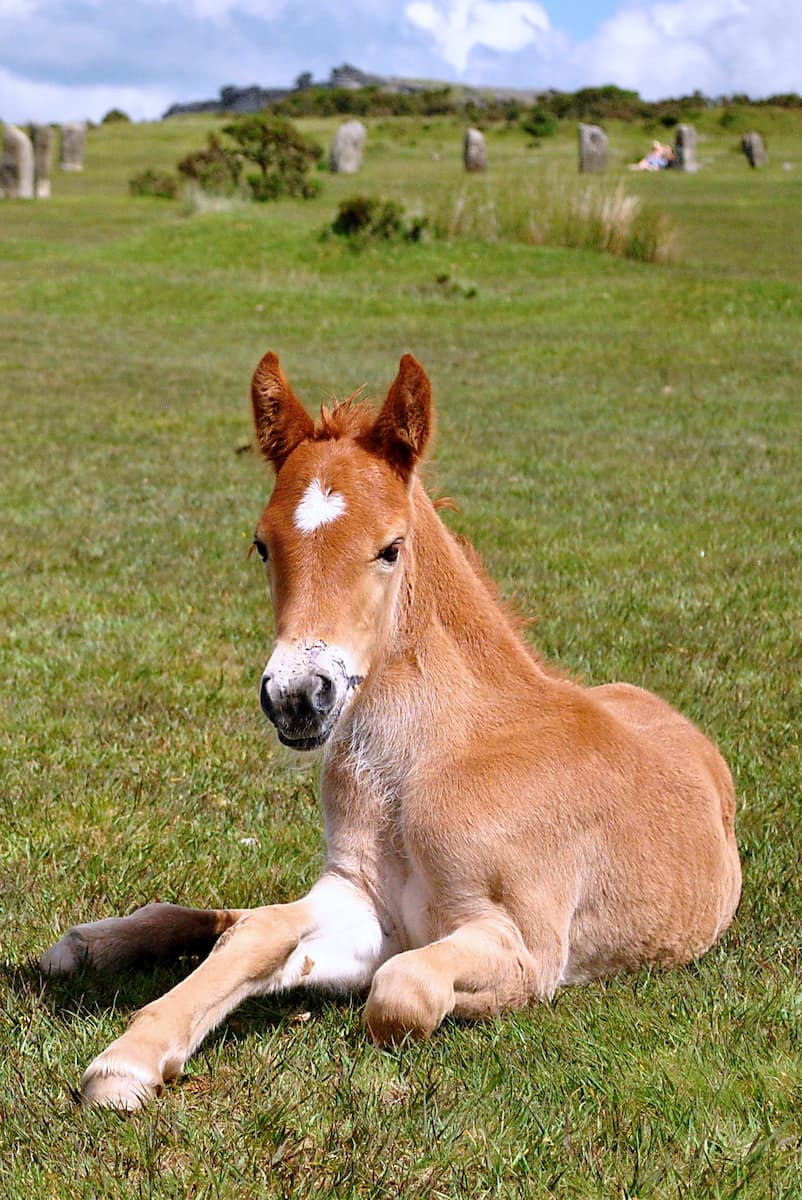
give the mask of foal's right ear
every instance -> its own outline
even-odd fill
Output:
[[[405,482],[409,480],[416,464],[423,455],[431,433],[433,421],[431,384],[421,364],[410,354],[405,354],[401,359],[397,375],[373,426],[363,439],[366,448],[384,458],[398,473]]]
[[[290,453],[303,441],[312,436],[314,429],[314,423],[294,394],[280,367],[278,357],[271,351],[264,355],[257,367],[252,380],[251,393],[256,434],[262,454],[278,472]]]

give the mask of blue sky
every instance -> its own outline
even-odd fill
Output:
[[[505,86],[568,89],[609,82],[634,88],[650,99],[701,90],[711,95],[744,91],[756,97],[783,91],[802,92],[802,0],[541,0],[237,0],[0,0],[0,118],[8,121],[98,119],[111,107],[121,107],[135,119],[157,119],[171,103],[216,96],[224,84],[289,86],[302,70],[326,79],[332,67],[346,61],[376,73]]]

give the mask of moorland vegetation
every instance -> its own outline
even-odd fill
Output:
[[[0,558],[4,702],[0,716],[0,863],[3,903],[0,1009],[0,1192],[11,1197],[359,1197],[794,1198],[800,1181],[800,673],[802,565],[799,518],[802,118],[795,108],[760,108],[770,165],[751,172],[738,146],[739,125],[754,127],[757,110],[733,104],[698,114],[700,173],[629,177],[625,166],[641,152],[651,119],[607,121],[612,159],[606,182],[662,213],[676,234],[673,260],[661,264],[504,235],[494,214],[516,198],[575,186],[576,128],[567,117],[538,145],[516,121],[487,126],[489,172],[466,179],[461,162],[462,115],[369,116],[366,158],[358,179],[317,172],[318,194],[259,203],[198,193],[168,203],[129,194],[128,180],[143,168],[167,172],[229,122],[202,116],[145,125],[116,120],[90,130],[84,172],[56,174],[50,201],[3,201],[0,249]],[[322,854],[314,767],[288,762],[264,725],[256,690],[272,639],[262,573],[247,552],[270,482],[252,450],[247,395],[252,368],[271,346],[311,407],[360,387],[381,396],[403,350],[421,359],[435,384],[441,425],[426,483],[457,506],[445,520],[474,543],[504,594],[537,620],[527,634],[543,653],[590,683],[623,678],[663,694],[715,739],[735,772],[745,891],[733,928],[711,953],[683,971],[648,971],[558,993],[554,1003],[474,1026],[449,1022],[431,1042],[379,1053],[365,1041],[358,1002],[302,995],[251,1002],[224,1025],[153,1108],[128,1121],[78,1107],[74,1090],[82,1069],[143,1003],[166,990],[189,966],[42,982],[35,958],[73,922],[129,911],[148,900],[244,905],[296,897],[315,876]],[[475,209],[485,222],[442,237],[322,238],[354,191],[398,205],[410,217]],[[305,138],[327,146],[340,117],[290,115]]]

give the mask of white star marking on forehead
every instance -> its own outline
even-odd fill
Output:
[[[338,493],[328,490],[323,490],[320,481],[316,479],[309,484],[299,504],[294,516],[295,525],[301,532],[308,533],[335,520],[345,512],[346,504],[344,497]]]

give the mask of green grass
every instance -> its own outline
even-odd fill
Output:
[[[462,183],[458,122],[369,121],[368,158],[359,180],[326,176],[319,199],[190,215],[176,203],[128,198],[127,178],[147,165],[164,169],[204,141],[207,119],[93,130],[82,176],[55,175],[53,200],[0,206],[0,679],[0,875],[3,897],[0,1015],[0,1192],[11,1197],[437,1197],[794,1198],[802,1195],[800,799],[800,456],[800,129],[781,113],[769,133],[770,166],[751,173],[713,112],[702,121],[698,176],[626,177],[626,186],[668,213],[679,232],[680,260],[659,268],[586,251],[473,241],[370,247],[359,253],[317,235],[355,188],[423,207]],[[32,963],[69,923],[126,911],[152,898],[232,906],[292,898],[313,879],[321,857],[315,769],[286,760],[264,725],[255,693],[272,634],[261,571],[245,554],[270,478],[249,451],[248,378],[260,354],[272,347],[310,408],[363,384],[380,396],[405,349],[419,356],[434,380],[441,419],[429,484],[460,504],[447,520],[474,541],[503,590],[539,619],[530,633],[541,649],[592,683],[622,677],[662,692],[716,738],[737,776],[744,898],[732,932],[698,965],[564,990],[553,1004],[475,1027],[447,1023],[431,1043],[382,1054],[365,1044],[357,1004],[298,995],[246,1005],[190,1060],[187,1076],[150,1110],[128,1121],[78,1108],[72,1092],[83,1068],[139,1005],[166,989],[187,967],[42,985]],[[573,129],[534,149],[516,132],[489,132],[490,185],[512,191],[534,173],[573,169]],[[616,176],[650,139],[645,129],[611,129]],[[302,127],[327,142],[334,124],[308,121]]]

